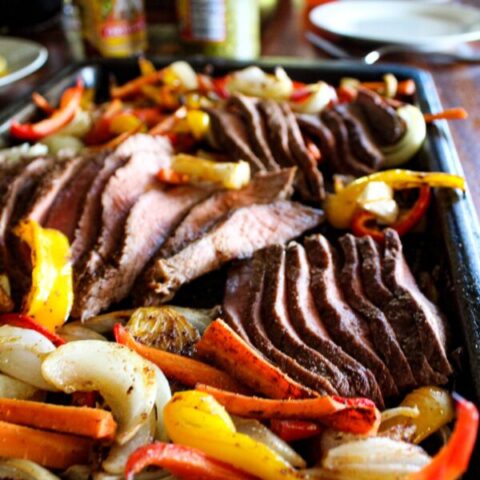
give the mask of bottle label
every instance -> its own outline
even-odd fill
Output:
[[[225,0],[184,0],[180,2],[179,14],[181,25],[181,37],[185,40],[189,41],[210,42],[222,42],[226,40],[227,33],[226,18],[226,9]]]

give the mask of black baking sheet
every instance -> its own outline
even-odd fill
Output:
[[[449,315],[450,325],[455,334],[463,341],[468,364],[462,388],[480,404],[480,228],[472,200],[468,191],[464,194],[457,192],[439,190],[435,194],[438,239],[430,237],[431,250],[440,249],[446,253],[455,298],[448,299],[454,306],[454,315]],[[321,80],[337,84],[340,78],[346,76],[359,78],[364,81],[379,80],[386,73],[392,73],[400,79],[412,78],[417,86],[416,101],[424,112],[435,112],[442,109],[431,75],[418,69],[396,65],[377,65],[369,66],[351,62],[302,61],[297,59],[279,58],[268,58],[254,62],[264,69],[271,69],[278,65],[282,65],[293,79],[309,83]],[[55,103],[65,88],[75,83],[77,76],[82,77],[87,87],[94,87],[100,99],[107,99],[109,83],[113,76],[120,84],[139,74],[136,59],[122,60],[97,60],[71,65],[42,86],[36,89]],[[419,164],[428,170],[441,171],[463,175],[462,167],[454,146],[446,121],[439,121],[428,127],[428,138],[419,157]],[[25,121],[35,114],[35,108],[28,97],[0,112],[0,138],[7,146],[9,124],[11,120]],[[185,59],[200,71],[211,65],[213,73],[220,75],[249,64],[243,62],[195,57]],[[480,455],[477,448],[477,454],[473,456],[471,468],[466,478],[480,479]],[[178,58],[159,57],[153,59],[156,66],[163,66]]]

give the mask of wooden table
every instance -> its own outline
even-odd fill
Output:
[[[465,121],[451,122],[451,128],[455,144],[479,214],[480,212],[480,65],[457,64],[453,65],[432,65],[418,59],[406,58],[391,59],[387,61],[401,61],[430,71],[434,77],[444,108],[459,106],[464,106],[470,112],[470,118]],[[60,20],[45,31],[27,35],[31,39],[36,40],[48,47],[50,56],[46,65],[38,72],[11,86],[0,89],[0,108],[7,106],[10,102],[29,94],[34,87],[73,61],[81,59],[84,55],[75,32],[70,28],[63,28]],[[302,6],[298,1],[280,0],[276,13],[262,28],[262,55],[293,56],[305,58],[327,58],[324,54],[303,40]],[[154,39],[152,53],[168,52],[176,47],[164,42],[160,48]],[[464,0],[463,3],[475,4],[477,0]],[[480,42],[473,46],[480,51]]]

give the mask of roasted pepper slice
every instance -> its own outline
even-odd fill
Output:
[[[368,183],[374,181],[384,182],[397,190],[421,187],[423,185],[428,185],[432,187],[455,188],[465,190],[465,180],[460,176],[439,172],[421,172],[399,169],[393,169],[375,173],[370,175],[359,178],[335,194],[330,194],[327,198],[325,204],[325,212],[328,220],[333,227],[346,229],[350,226],[352,219],[358,208],[357,203],[358,198]]]
[[[28,220],[20,223],[15,230],[16,235],[30,247],[33,268],[32,275],[32,286],[24,302],[24,313],[33,318],[36,322],[52,332],[66,321],[70,312],[73,300],[72,269],[69,258],[69,244],[67,238],[59,231],[52,229],[44,229],[36,221]]]
[[[457,480],[466,472],[472,452],[474,447],[478,429],[479,415],[478,410],[473,403],[467,401],[455,394],[457,419],[455,427],[451,436],[448,442],[433,459],[431,462],[419,471],[409,475],[406,480]]]
[[[125,476],[126,480],[133,480],[134,476],[148,466],[155,466],[162,467],[174,474],[177,478],[184,479],[200,478],[204,480],[253,480],[257,478],[240,471],[233,467],[208,456],[201,451],[194,448],[160,442],[156,442],[152,444],[143,446],[134,451],[129,458],[125,470]]]
[[[241,470],[266,480],[291,480],[301,478],[298,472],[280,456],[265,445],[244,434],[238,433],[230,417],[223,407],[210,395],[197,391],[186,391],[176,393],[164,409],[164,419],[169,437],[176,443],[200,449],[211,457],[236,467]]]
[[[10,134],[15,137],[23,140],[36,141],[41,139],[56,132],[70,122],[80,107],[81,102],[84,89],[82,81],[78,81],[76,86],[66,90],[63,95],[58,109],[54,111],[50,117],[36,123],[26,124],[21,124],[15,121],[11,123],[10,130]]]
[[[318,424],[310,421],[294,420],[272,419],[270,423],[270,429],[278,436],[286,442],[291,442],[306,439],[318,435],[322,432],[322,427]]]

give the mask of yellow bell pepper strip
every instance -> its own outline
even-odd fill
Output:
[[[409,170],[397,169],[393,169],[375,173],[370,175],[358,178],[337,193],[328,195],[325,204],[325,213],[330,224],[336,228],[345,229],[350,226],[352,219],[358,208],[357,200],[369,182],[377,181],[386,183],[394,189],[399,190],[413,188],[418,188],[425,184],[431,187],[456,188],[461,190],[465,190],[465,180],[460,176],[439,172],[418,172]]]
[[[156,72],[156,68],[155,67],[151,61],[142,56],[138,58],[138,64],[140,69],[141,75],[144,76],[150,75]]]
[[[223,407],[210,395],[198,391],[183,391],[175,394],[164,408],[164,421],[169,437],[176,443],[199,449],[211,457],[231,465],[264,480],[291,480],[303,478],[291,465],[275,452],[265,445],[242,433],[238,433],[230,417]]]
[[[24,302],[23,312],[51,332],[64,323],[68,317],[73,303],[73,293],[72,268],[69,257],[69,244],[67,238],[59,231],[52,229],[44,229],[36,221],[28,220],[20,223],[15,229],[15,234],[30,247],[33,268],[31,289]]]
[[[21,124],[15,121],[11,123],[10,129],[10,133],[13,137],[24,140],[32,141],[36,141],[41,139],[56,132],[70,122],[80,107],[84,88],[83,83],[79,80],[76,86],[66,90],[63,95],[58,109],[54,111],[50,117],[35,123],[25,124]]]
[[[155,443],[143,446],[134,451],[128,459],[125,470],[125,476],[126,480],[133,480],[135,475],[148,466],[155,466],[164,468],[173,474],[176,478],[188,480],[192,478],[206,480],[254,480],[259,477],[254,477],[218,460],[211,458],[201,451],[194,448],[160,442]]]
[[[203,385],[197,385],[196,390],[210,394],[233,415],[263,419],[313,420],[338,430],[361,434],[369,434],[376,433],[381,419],[380,413],[372,401],[362,398],[356,398],[344,399],[339,397],[327,396],[308,399],[290,399],[286,400],[268,399],[238,394],[218,389],[214,387]]]
[[[407,476],[406,480],[458,480],[467,470],[470,458],[473,451],[478,430],[479,414],[478,410],[473,403],[469,402],[457,395],[454,395],[456,402],[457,421],[452,434],[446,445],[442,448],[432,461],[419,471],[411,474]]]

